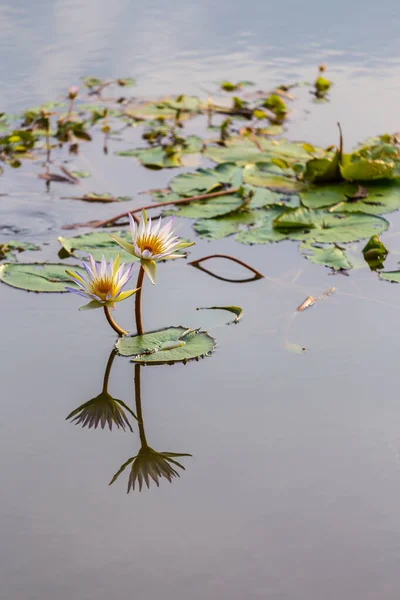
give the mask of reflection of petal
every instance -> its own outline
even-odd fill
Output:
[[[174,477],[181,477],[179,473],[172,465],[172,464],[185,470],[184,466],[171,457],[192,456],[183,452],[182,454],[165,452],[157,452],[146,445],[141,448],[136,456],[131,458],[125,463],[121,467],[117,473],[113,477],[109,485],[111,485],[125,469],[128,465],[132,464],[129,476],[127,492],[134,490],[137,483],[140,492],[142,489],[144,481],[148,489],[150,486],[150,477],[159,488],[159,478],[166,478],[170,483]]]
[[[100,424],[103,430],[107,423],[111,431],[113,423],[118,427],[125,431],[126,427],[133,431],[125,413],[126,409],[135,419],[136,417],[129,407],[121,400],[113,398],[106,392],[102,392],[101,394],[85,403],[70,413],[66,418],[66,420],[72,419],[71,423],[82,424],[82,427],[97,428]]]

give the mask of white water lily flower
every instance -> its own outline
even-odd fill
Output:
[[[140,259],[142,266],[148,275],[153,284],[155,284],[156,272],[156,262],[160,260],[168,260],[183,257],[186,255],[176,253],[177,250],[192,246],[195,242],[182,242],[179,237],[174,235],[173,227],[174,217],[171,217],[163,226],[161,217],[155,224],[148,218],[145,210],[143,210],[139,226],[134,220],[131,214],[129,215],[130,223],[130,230],[133,243],[131,244],[114,236],[111,236],[124,250]]]
[[[114,302],[119,302],[133,295],[138,290],[122,291],[122,289],[130,279],[133,265],[126,268],[124,262],[120,267],[120,255],[118,254],[115,260],[107,264],[103,255],[101,263],[96,263],[91,255],[89,255],[89,263],[81,262],[86,271],[86,276],[72,271],[66,270],[66,272],[72,280],[78,287],[76,288],[66,287],[66,290],[76,294],[90,299],[89,304],[83,306],[79,309],[91,309],[104,307],[114,308]]]

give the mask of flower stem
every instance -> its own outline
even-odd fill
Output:
[[[125,335],[127,332],[118,326],[111,316],[108,306],[104,306],[104,312],[108,322],[110,325],[119,336]]]
[[[144,276],[145,272],[142,265],[140,268],[136,287],[139,288],[135,295],[135,316],[137,332],[138,335],[143,335],[142,314],[142,289]]]
[[[74,103],[74,98],[70,98],[70,100],[67,115],[66,120],[69,121],[71,120]]]

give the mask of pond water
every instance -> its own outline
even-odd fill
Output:
[[[397,394],[399,287],[382,281],[366,269],[355,269],[348,278],[303,259],[295,242],[248,247],[229,238],[209,243],[197,239],[190,260],[216,251],[237,256],[265,274],[265,279],[243,284],[223,282],[177,261],[159,266],[157,287],[144,286],[144,327],[151,330],[175,324],[206,328],[217,338],[218,348],[210,358],[184,365],[140,368],[143,419],[148,443],[158,451],[185,453],[181,478],[126,495],[127,471],[109,488],[110,477],[140,448],[138,431],[87,429],[71,425],[64,417],[101,391],[104,372],[115,338],[97,311],[78,313],[76,300],[68,294],[29,294],[1,284],[2,327],[1,368],[3,407],[0,417],[0,600],[105,600],[109,598],[151,600],[161,595],[170,600],[230,599],[307,600],[398,600],[400,549],[400,409]],[[0,110],[14,111],[56,98],[83,75],[136,77],[138,96],[150,98],[168,93],[207,94],[217,79],[250,79],[263,89],[284,82],[314,80],[318,63],[325,62],[334,85],[329,104],[314,104],[307,89],[300,89],[286,136],[325,145],[337,142],[336,121],[341,121],[348,149],[368,136],[398,129],[400,41],[398,35],[400,16],[395,2],[354,4],[342,0],[330,5],[289,0],[284,6],[256,1],[245,6],[237,0],[219,2],[149,1],[139,6],[126,0],[104,1],[49,0],[33,3],[21,0],[0,6]],[[65,199],[65,186],[52,184],[49,191],[30,169],[6,170],[0,179],[0,210],[2,243],[10,237],[42,243],[36,259],[55,260],[62,225],[112,216],[116,205],[93,205]],[[134,196],[134,207],[144,203],[139,191],[166,186],[175,172],[146,170],[133,160],[102,154],[101,144],[88,144],[72,166],[91,171],[91,178],[82,182],[79,193],[96,190]],[[114,358],[108,390],[135,410],[134,367],[125,357]],[[390,252],[389,267],[395,269],[399,256],[399,216],[390,214],[391,229],[382,237]],[[238,325],[226,326],[227,314],[194,309],[217,304],[243,306],[245,315]],[[336,293],[293,319],[294,311],[308,295],[318,295],[334,285]],[[120,323],[132,322],[132,305],[128,300],[117,310]],[[217,272],[234,279],[242,274],[236,266],[219,263]],[[181,220],[179,234],[195,239],[189,222]],[[290,342],[309,349],[304,355],[288,352]]]

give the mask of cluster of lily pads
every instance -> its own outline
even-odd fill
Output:
[[[68,418],[86,427],[108,426],[132,430],[128,415],[137,419],[141,444],[140,452],[121,466],[111,483],[130,465],[128,491],[164,477],[170,481],[178,475],[176,457],[189,455],[155,451],[148,445],[144,431],[140,394],[140,365],[172,364],[206,357],[214,351],[215,341],[207,332],[180,325],[146,333],[142,321],[142,290],[146,279],[155,285],[158,262],[187,256],[179,252],[194,244],[175,235],[173,218],[191,219],[198,240],[219,240],[230,237],[242,245],[266,245],[287,240],[298,243],[301,254],[309,261],[346,274],[364,261],[381,279],[400,282],[400,271],[383,271],[388,252],[379,236],[390,227],[384,215],[400,209],[400,135],[387,133],[367,140],[350,153],[345,153],[339,125],[339,143],[322,149],[307,142],[291,141],[281,136],[289,125],[294,86],[284,84],[266,92],[250,92],[251,82],[219,82],[213,96],[224,97],[215,103],[212,93],[205,101],[190,95],[143,102],[125,94],[134,81],[130,79],[105,80],[89,77],[82,79],[86,92],[73,85],[61,101],[24,111],[23,116],[0,114],[0,162],[7,168],[39,166],[38,176],[49,184],[68,184],[77,186],[88,173],[66,168],[66,151],[78,161],[81,144],[101,139],[106,155],[112,146],[115,155],[138,161],[146,169],[169,169],[202,165],[198,168],[172,175],[167,188],[151,191],[153,201],[144,207],[135,205],[109,219],[64,225],[66,229],[93,228],[89,233],[59,236],[59,262],[28,262],[40,246],[23,241],[10,240],[0,245],[0,280],[8,285],[33,292],[71,292],[88,300],[83,309],[101,309],[118,337],[106,370],[102,392],[73,411]],[[135,361],[135,388],[136,412],[108,393],[108,377],[116,352]],[[136,328],[122,328],[114,316],[116,305],[132,297]],[[74,197],[95,204],[101,202],[130,203],[130,196],[117,197],[105,189]],[[314,100],[328,100],[331,85],[321,65],[317,79],[311,87]],[[125,147],[124,134],[130,127],[142,132],[141,147]],[[206,136],[187,135],[184,128],[189,119],[202,120]],[[229,310],[238,322],[244,311],[236,306],[214,306],[206,308]],[[263,276],[236,258],[225,256],[249,268],[254,276],[248,282]],[[153,209],[162,214],[158,220],[147,216]],[[66,265],[65,259],[82,260],[82,264]],[[206,256],[190,263],[199,268]],[[104,95],[121,89],[124,95]],[[27,262],[20,262],[21,252],[28,256]],[[135,285],[129,285],[134,274],[138,277]]]
[[[65,157],[65,148],[79,158],[79,145],[103,135],[105,150],[112,141],[116,155],[133,158],[149,169],[174,169],[187,164],[189,154],[203,165],[196,170],[175,175],[166,189],[152,191],[154,201],[147,209],[155,208],[163,214],[194,219],[193,228],[199,238],[211,240],[233,236],[237,242],[248,245],[294,240],[300,243],[300,252],[309,260],[337,271],[347,271],[360,264],[357,256],[348,252],[349,245],[364,240],[364,256],[369,266],[379,271],[380,278],[399,282],[400,272],[382,272],[387,251],[379,237],[390,225],[384,215],[400,208],[400,137],[386,134],[368,140],[350,153],[343,153],[341,133],[339,147],[318,148],[306,142],[294,142],[280,137],[290,121],[290,103],[294,101],[294,86],[282,85],[268,92],[250,91],[250,82],[219,82],[214,95],[226,94],[217,104],[211,95],[204,101],[196,97],[183,95],[173,98],[142,102],[126,95],[125,89],[135,83],[129,79],[105,80],[89,77],[82,81],[87,90],[86,96],[75,86],[69,89],[63,102],[25,110],[22,116],[1,114],[0,161],[12,167],[20,166],[26,157],[43,169],[38,175],[48,182],[79,184],[84,171],[69,171],[64,165],[58,174],[52,171],[59,155]],[[61,264],[14,263],[18,252],[24,249],[24,244],[14,241],[3,245],[0,257],[10,261],[0,267],[0,279],[16,287],[39,291],[63,291],[65,266]],[[109,219],[73,225],[95,227],[93,233],[68,237],[60,236],[60,258],[93,256],[95,261],[116,259],[115,246],[106,229],[111,225],[119,226],[115,234],[129,244],[125,230],[121,229],[129,213],[140,213],[140,206]],[[142,128],[143,145],[138,148],[123,148],[123,132],[130,127]],[[103,189],[77,198],[91,202],[130,201],[129,196],[118,198]],[[312,89],[314,96],[326,98],[331,86],[322,66]],[[185,134],[186,121],[206,118],[206,137]],[[104,97],[105,92],[124,89],[124,96]]]

